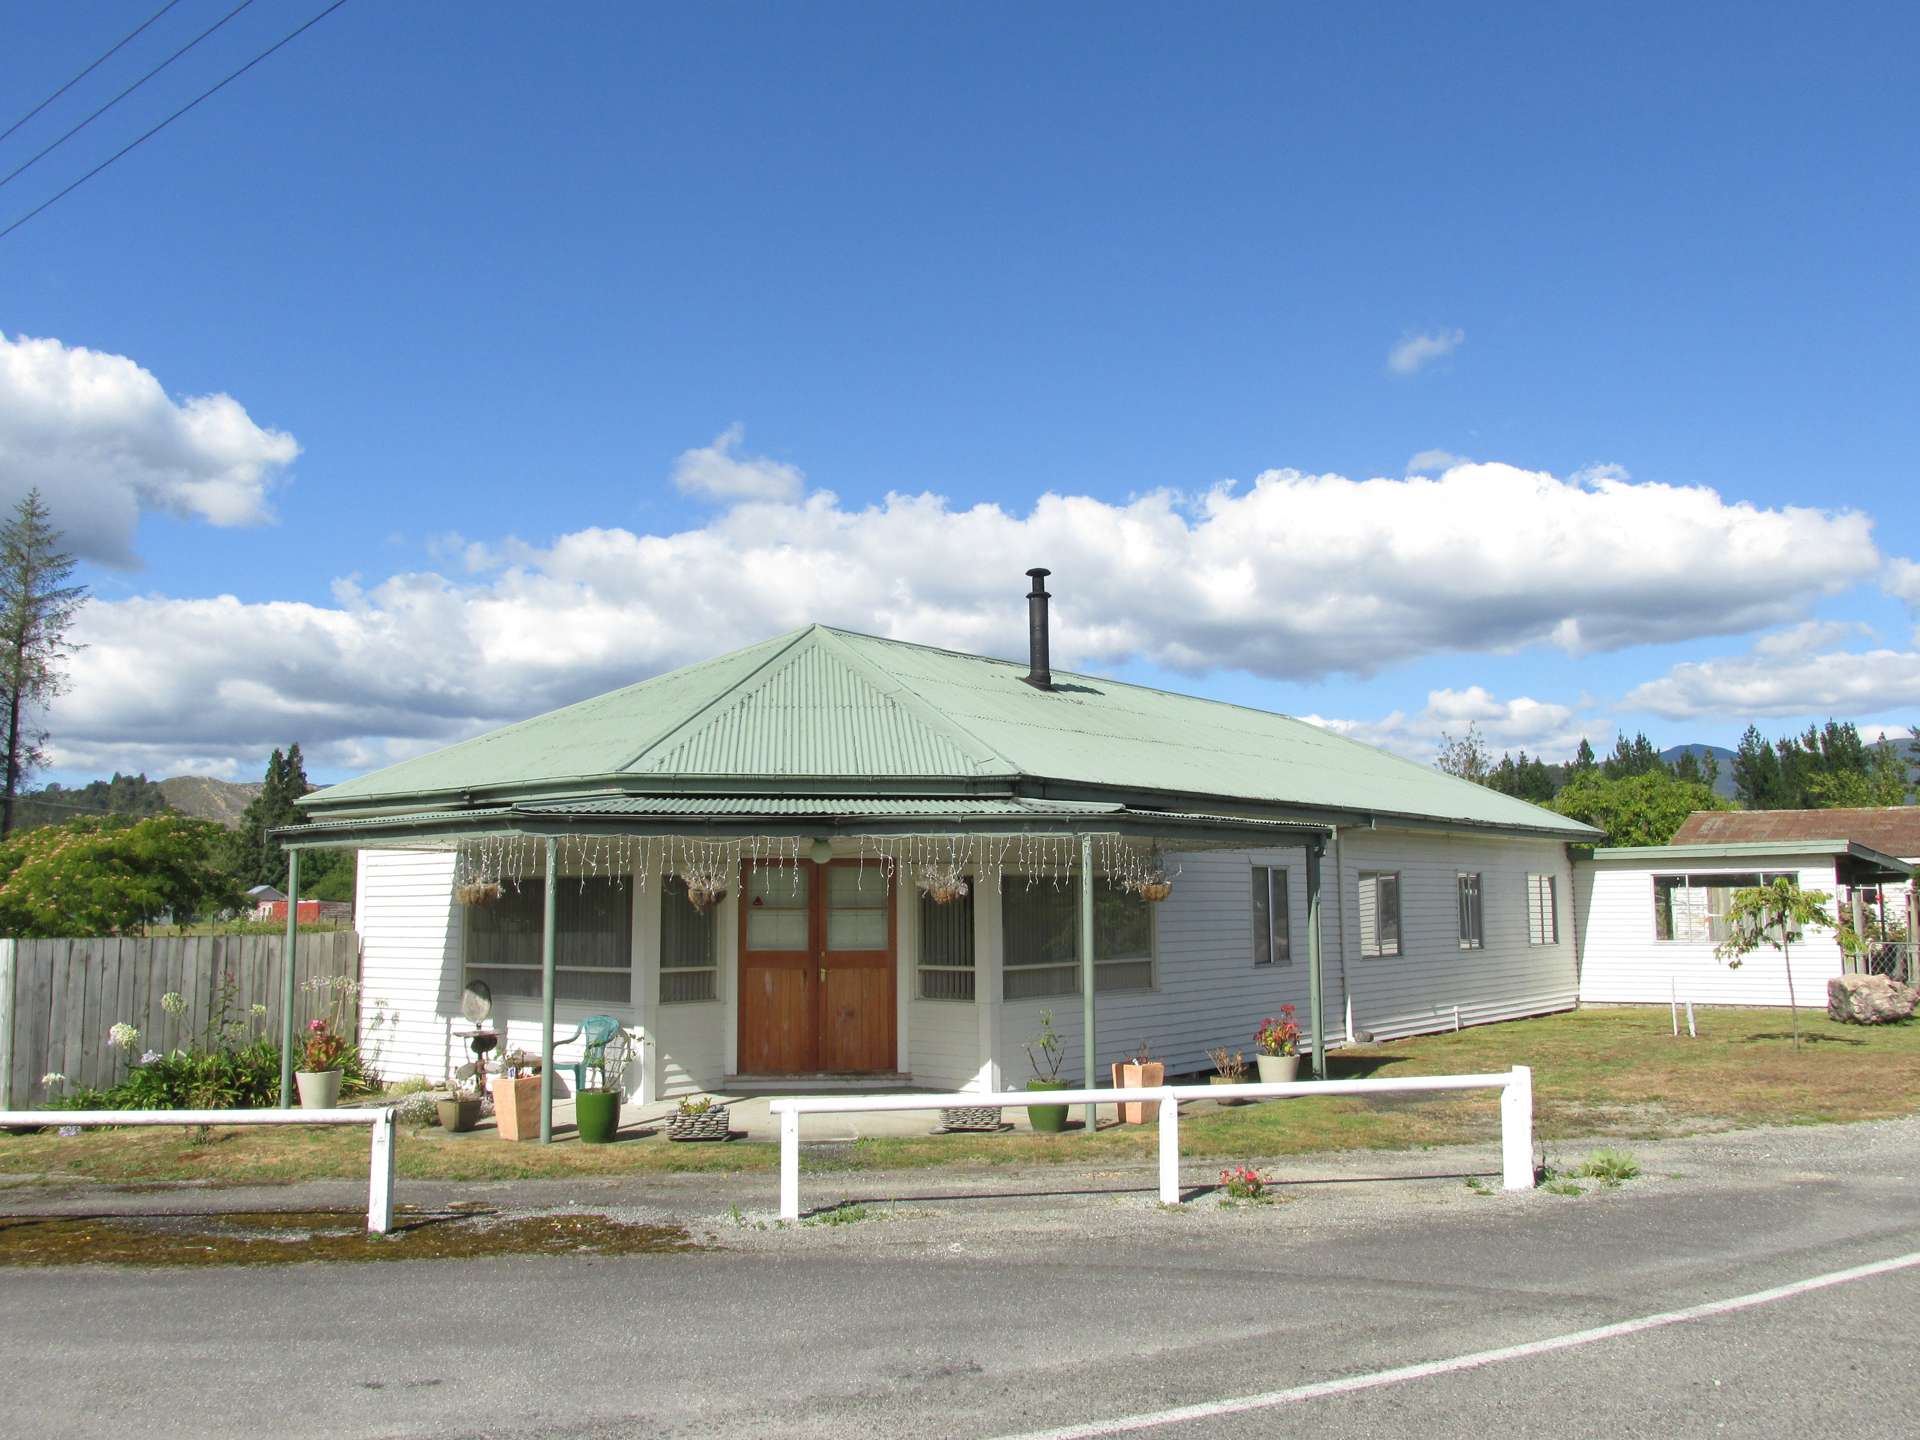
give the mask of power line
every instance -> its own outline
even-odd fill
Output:
[[[58,89],[34,107],[0,134],[0,142],[4,141],[108,59],[172,9],[181,0],[168,0],[160,9]]]
[[[65,142],[215,32],[252,4],[255,0],[242,0],[239,5],[115,96],[1,179],[0,188],[4,186]]]
[[[331,4],[302,25],[126,145],[47,200],[0,230],[2,240],[203,102],[344,5],[348,0],[334,0]]]

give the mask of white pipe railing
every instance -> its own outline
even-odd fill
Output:
[[[1159,1118],[1159,1197],[1162,1204],[1179,1205],[1179,1103],[1189,1100],[1291,1098],[1486,1089],[1500,1091],[1503,1187],[1511,1192],[1534,1189],[1531,1068],[1517,1065],[1510,1072],[1443,1076],[1244,1084],[1225,1089],[1210,1085],[976,1093],[849,1095],[776,1098],[768,1106],[780,1123],[780,1219],[799,1219],[799,1121],[802,1114],[935,1110],[950,1108],[1009,1108],[1140,1103],[1156,1104]]]
[[[393,1224],[395,1112],[388,1106],[364,1108],[292,1109],[74,1111],[48,1110],[0,1111],[0,1126],[102,1127],[173,1125],[191,1126],[304,1125],[366,1125],[371,1129],[368,1229],[370,1233],[389,1234]]]

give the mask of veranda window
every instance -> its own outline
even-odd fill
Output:
[[[974,945],[974,898],[971,892],[940,904],[923,893],[919,899],[919,951],[918,956],[919,992],[922,999],[972,1002],[975,998]]]
[[[1007,1000],[1075,993],[1079,990],[1079,929],[1078,882],[1058,885],[1043,879],[1031,884],[1010,878],[1002,893],[1003,943],[1003,995]],[[1111,882],[1101,881],[1094,895],[1095,991],[1150,990],[1154,983],[1151,903]]]
[[[716,926],[713,910],[697,910],[689,900],[686,882],[676,875],[663,880],[661,902],[660,965],[660,1003],[684,1003],[710,1001],[717,999]]]
[[[632,892],[628,883],[609,877],[583,879],[563,876],[556,881],[555,994],[558,1000],[623,1004],[630,1000],[632,955]],[[484,980],[496,998],[539,997],[542,987],[542,938],[545,900],[543,883],[537,879],[507,889],[492,905],[469,907],[466,912],[466,969],[469,980]]]
[[[1291,965],[1289,902],[1287,888],[1287,871],[1283,868],[1253,866],[1252,878],[1253,964]]]

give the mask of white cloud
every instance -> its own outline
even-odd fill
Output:
[[[1636,687],[1625,697],[1621,708],[1647,711],[1672,719],[1724,716],[1740,719],[1790,715],[1868,715],[1920,705],[1920,653],[1887,649],[1852,652],[1777,644],[1764,648],[1783,637],[1769,637],[1744,655],[1676,665],[1664,676]],[[1878,721],[1862,723],[1862,733],[1880,729]]]
[[[1777,659],[1796,658],[1837,647],[1871,632],[1870,628],[1861,622],[1809,620],[1760,637],[1753,642],[1752,651],[1755,656]]]
[[[1430,691],[1424,709],[1411,714],[1397,709],[1374,721],[1305,716],[1309,723],[1428,764],[1435,758],[1446,734],[1461,738],[1473,727],[1497,760],[1500,753],[1524,751],[1554,761],[1571,755],[1584,735],[1599,748],[1602,735],[1610,740],[1612,725],[1591,721],[1584,708],[1547,702],[1523,696],[1502,701],[1478,685],[1459,690],[1448,688]]]
[[[1463,343],[1466,337],[1464,330],[1457,328],[1449,331],[1408,334],[1390,348],[1387,358],[1388,367],[1394,374],[1409,375],[1416,373],[1427,365],[1452,353]]]
[[[671,477],[682,493],[723,501],[757,500],[766,501],[789,501],[797,499],[804,490],[804,473],[797,467],[763,457],[739,453],[745,429],[737,422],[721,433],[710,445],[684,451],[676,460]]]
[[[1223,485],[1194,502],[1159,492],[1120,505],[1085,496],[1044,495],[1024,514],[918,493],[855,509],[822,492],[794,502],[741,501],[697,528],[664,535],[589,528],[545,545],[449,537],[442,551],[454,571],[337,582],[333,605],[151,597],[89,604],[72,637],[86,643],[50,724],[60,765],[77,769],[214,763],[298,739],[317,762],[345,770],[537,712],[815,620],[985,654],[1024,653],[1024,568],[1043,563],[1054,569],[1056,665],[1107,668],[1135,658],[1190,675],[1231,668],[1281,680],[1371,672],[1420,656],[1553,646],[1574,654],[1794,623],[1812,599],[1846,587],[1877,560],[1865,516],[1727,503],[1711,491],[1604,479],[1585,485],[1497,464],[1470,464],[1433,479],[1360,481],[1271,470],[1243,489]],[[1484,712],[1483,732],[1503,744],[1557,745],[1567,726],[1552,708],[1465,690],[1436,692],[1418,735]]]
[[[1911,605],[1920,607],[1920,565],[1908,558],[1890,558],[1882,574],[1882,585],[1887,592]]]
[[[72,553],[119,568],[135,566],[134,538],[140,511],[162,511],[223,526],[256,525],[270,518],[267,492],[300,452],[292,436],[258,426],[237,401],[224,393],[173,400],[153,375],[126,357],[24,336],[11,340],[0,332],[0,504],[10,508],[30,487],[39,487]]]
[[[1439,475],[1459,465],[1472,463],[1471,458],[1441,449],[1426,449],[1410,457],[1405,468],[1407,476],[1422,475]]]

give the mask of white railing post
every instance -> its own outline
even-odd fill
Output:
[[[1177,1205],[1182,1201],[1179,1177],[1179,1103],[1171,1089],[1163,1089],[1158,1108],[1159,1134],[1159,1200],[1164,1205]]]
[[[1503,1188],[1509,1192],[1534,1189],[1533,1142],[1533,1101],[1531,1071],[1529,1067],[1515,1066],[1500,1099],[1502,1146]]]
[[[799,1147],[800,1115],[794,1110],[784,1110],[780,1116],[780,1219],[788,1221],[797,1221],[800,1215],[799,1196]]]
[[[391,1231],[393,1219],[395,1170],[395,1111],[385,1108],[371,1126],[370,1171],[368,1217],[368,1232],[383,1235]]]

